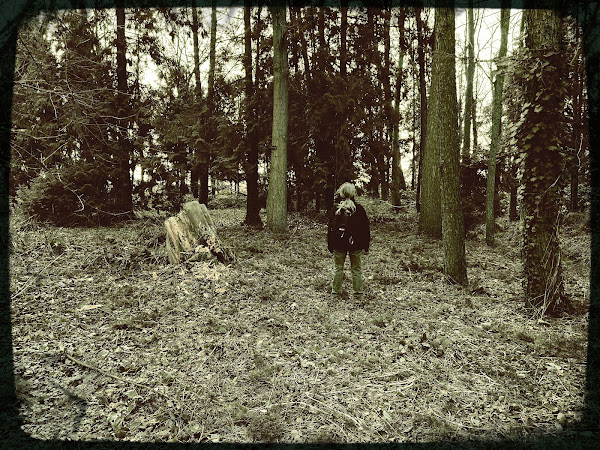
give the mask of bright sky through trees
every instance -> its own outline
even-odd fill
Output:
[[[489,147],[489,121],[482,115],[490,115],[492,96],[492,72],[495,68],[493,60],[498,51],[500,40],[500,9],[476,9],[474,14],[475,22],[475,53],[476,65],[474,86],[474,93],[476,105],[477,122],[481,127],[479,135],[479,144],[484,148]],[[227,53],[231,56],[222,67],[226,77],[233,82],[243,78],[242,56],[243,52],[243,12],[241,7],[217,8],[218,25],[217,30],[217,54]],[[464,103],[466,60],[466,16],[465,9],[456,9],[456,62],[457,88],[459,103]],[[172,56],[188,65],[191,73],[193,65],[193,47],[191,34],[179,33],[173,38],[168,35],[168,30],[165,30],[164,41]],[[521,11],[514,8],[511,12],[508,51],[509,57],[517,41],[520,30]],[[201,77],[204,90],[207,86],[209,39],[206,37],[200,40]],[[155,65],[150,60],[143,76],[143,81],[154,87],[158,86],[162,81]],[[397,45],[398,39],[396,27],[392,26],[391,33],[392,51],[391,60],[397,61],[398,50]],[[210,8],[199,8],[200,18],[206,30],[210,29]],[[402,166],[406,174],[410,165],[410,151],[402,159]],[[401,105],[401,109],[411,108],[412,96],[408,95]],[[408,138],[409,127],[400,125],[400,138]],[[404,62],[405,68],[410,62],[407,57]],[[433,14],[429,14],[429,19],[433,25]],[[329,50],[335,52],[335,47]]]

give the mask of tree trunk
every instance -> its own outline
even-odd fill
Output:
[[[399,111],[401,97],[403,65],[405,51],[404,36],[405,8],[400,8],[398,17],[399,39],[399,56],[396,81],[395,103],[394,108],[392,133],[393,137],[392,148],[392,180],[391,184],[392,196],[392,204],[400,207],[401,199],[400,191],[406,189],[406,184],[401,164],[401,158],[399,144],[399,132],[400,110]]]
[[[509,162],[509,168],[508,166],[507,176],[509,180],[509,194],[510,198],[508,215],[509,221],[515,221],[519,219],[519,216],[517,208],[518,202],[518,183],[516,177],[516,163],[512,158]]]
[[[438,189],[437,195],[441,200],[442,219],[441,223],[444,253],[444,272],[449,279],[462,285],[467,285],[463,217],[460,190],[460,145],[457,132],[458,122],[455,65],[455,15],[452,0],[443,2],[437,1],[435,12],[435,47],[433,55],[430,96],[435,99],[430,105],[430,111],[426,158],[436,147],[440,153],[437,166],[441,173],[441,193]],[[436,194],[432,191],[430,196],[424,196],[424,200],[432,197]],[[422,215],[428,202],[424,201]],[[425,173],[433,174],[433,170]],[[434,161],[429,162],[434,166]]]
[[[116,48],[117,66],[116,70],[117,76],[117,87],[118,121],[119,131],[117,135],[118,144],[117,155],[118,173],[115,180],[115,196],[119,202],[118,210],[121,212],[131,212],[133,208],[132,192],[133,188],[130,172],[130,154],[131,144],[126,132],[128,128],[128,121],[124,118],[128,116],[128,95],[127,72],[126,49],[125,22],[125,12],[123,8],[116,8],[117,30]]]
[[[531,62],[529,67],[540,68],[533,75],[524,68],[524,101],[522,112],[527,118],[520,128],[519,135],[523,137],[521,144],[521,186],[523,197],[521,214],[524,238],[522,255],[524,264],[526,305],[533,308],[537,315],[547,314],[556,315],[571,308],[565,293],[562,273],[559,238],[560,209],[564,179],[565,158],[561,150],[561,129],[556,125],[561,123],[564,100],[566,96],[566,74],[564,56],[561,52],[562,30],[561,20],[555,9],[544,10],[528,9],[524,11],[526,32],[525,37],[526,49]]]
[[[423,153],[423,164],[421,186],[421,208],[419,218],[419,228],[420,232],[435,238],[440,238],[442,234],[440,166],[440,143],[434,141],[440,137],[431,135],[444,130],[438,130],[439,118],[432,112],[429,116],[427,123],[427,137]],[[441,108],[440,99],[443,92],[440,85],[434,89],[433,78],[433,67],[440,65],[442,56],[439,51],[434,51],[432,65],[432,84],[429,96],[428,106],[431,111],[437,111]],[[438,39],[448,39],[436,30],[435,35],[436,47]],[[452,132],[455,133],[456,124]]]
[[[232,250],[223,245],[217,235],[214,224],[205,205],[193,201],[183,204],[183,210],[176,216],[171,217],[165,221],[167,237],[166,241],[167,251],[170,263],[178,264],[184,261],[190,261],[215,257],[219,262],[229,262],[235,260]]]
[[[420,130],[419,153],[419,159],[417,179],[416,200],[416,208],[419,213],[421,210],[422,197],[423,159],[426,143],[427,127],[427,107],[428,109],[425,72],[425,58],[424,27],[421,15],[422,9],[417,7],[415,10],[417,25],[417,31],[418,45],[417,50],[418,54],[419,76],[420,112]]]
[[[262,221],[259,214],[260,208],[259,204],[258,179],[258,165],[259,147],[256,132],[254,101],[254,89],[252,79],[252,50],[251,23],[250,18],[251,8],[250,1],[246,0],[244,8],[244,24],[245,34],[244,38],[245,48],[244,60],[246,105],[245,111],[246,129],[246,147],[247,155],[245,168],[247,189],[246,215],[244,223],[250,226],[262,226]]]
[[[473,86],[475,69],[474,52],[474,17],[473,0],[468,0],[467,17],[468,38],[467,43],[468,54],[467,73],[467,79],[465,99],[465,110],[464,119],[463,138],[462,157],[464,162],[468,162],[470,159],[470,140],[471,120],[474,120],[473,110],[474,106],[473,93]]]
[[[207,118],[209,125],[208,137],[209,147],[201,150],[199,177],[200,181],[199,198],[201,203],[207,203],[209,195],[209,179],[211,155],[211,147],[213,143],[213,139],[214,131],[210,125],[213,119],[214,107],[214,85],[215,71],[216,49],[216,29],[217,25],[216,10],[216,0],[212,0],[211,19],[210,43],[209,58],[208,91],[207,95],[208,109],[208,116]]]
[[[585,89],[584,66],[583,61],[579,59],[581,40],[579,23],[575,23],[575,29],[576,55],[573,68],[575,81],[575,90],[573,104],[573,139],[574,153],[570,158],[570,211],[579,211],[579,186],[580,156],[584,146],[584,134],[585,134],[587,119],[584,108]]]
[[[492,129],[490,153],[488,161],[488,169],[486,193],[486,242],[488,246],[493,246],[495,238],[495,213],[496,183],[496,161],[500,137],[502,110],[502,105],[503,89],[505,74],[504,63],[498,73],[494,85],[492,115]],[[510,6],[511,0],[502,0],[501,23],[501,40],[497,65],[503,62],[507,52],[508,33],[510,18]]]
[[[286,13],[285,4],[272,6],[273,26],[273,117],[271,163],[269,185],[267,200],[267,227],[274,231],[282,231],[287,230],[287,142],[288,116],[287,53],[286,36]]]
[[[340,60],[340,73],[342,77],[345,77],[347,72],[347,31],[348,23],[347,19],[348,5],[348,0],[341,0],[341,27],[340,31],[341,37]]]
[[[392,161],[391,153],[393,153],[394,144],[393,139],[393,126],[396,121],[393,116],[391,82],[390,76],[391,72],[390,68],[391,64],[390,52],[391,48],[390,30],[391,14],[391,9],[388,7],[382,8],[383,22],[384,57],[383,66],[379,69],[384,95],[384,102],[383,106],[384,120],[381,124],[381,128],[382,142],[386,142],[386,147],[381,157],[381,192],[382,200],[389,200],[390,182],[390,164]]]
[[[193,45],[194,67],[195,89],[195,95],[196,105],[199,106],[202,98],[202,93],[200,73],[199,52],[198,32],[199,28],[198,14],[196,4],[196,0],[192,0],[192,23]],[[198,149],[191,149],[192,156],[191,171],[191,191],[194,198],[199,198],[199,180],[198,153]]]

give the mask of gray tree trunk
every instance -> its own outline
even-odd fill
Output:
[[[436,238],[442,238],[441,188],[440,157],[441,143],[435,140],[442,138],[440,134],[444,132],[439,121],[440,117],[436,117],[436,113],[441,107],[440,103],[443,92],[443,86],[434,84],[433,67],[440,69],[440,65],[444,63],[441,59],[444,55],[434,49],[432,63],[432,80],[428,100],[427,129],[425,143],[425,147],[421,149],[423,156],[421,186],[421,205],[419,219],[419,229],[421,233]],[[435,44],[436,48],[448,38],[435,28]],[[456,134],[457,124],[453,124],[453,129],[445,131]],[[436,83],[442,83],[439,73],[436,77]],[[436,20],[439,20],[436,8]]]
[[[193,44],[194,67],[195,89],[195,96],[197,104],[199,105],[202,97],[202,92],[200,74],[199,51],[199,47],[198,36],[199,28],[198,13],[196,5],[196,0],[192,0],[192,22]],[[191,193],[195,198],[199,198],[199,188],[198,184],[199,180],[199,168],[197,160],[198,158],[198,149],[194,148],[189,151],[192,153],[191,174]]]
[[[474,112],[473,85],[475,69],[474,50],[474,19],[473,0],[469,0],[467,11],[467,28],[468,32],[467,45],[468,54],[467,71],[467,79],[465,99],[464,128],[463,126],[463,140],[462,155],[463,161],[470,161],[470,148],[471,144],[470,139],[471,121],[475,119]]]
[[[245,71],[245,87],[246,101],[245,110],[246,132],[246,161],[245,168],[247,188],[247,198],[245,224],[251,226],[262,226],[262,221],[259,214],[260,208],[259,202],[258,181],[259,177],[258,172],[259,145],[256,133],[254,99],[254,88],[252,78],[252,49],[251,26],[250,16],[251,12],[250,0],[246,0],[244,8],[244,27],[245,33],[244,38],[245,50],[243,63]]]
[[[267,227],[274,231],[282,231],[287,230],[287,138],[288,121],[287,48],[285,33],[286,29],[286,12],[285,3],[276,5],[271,8],[273,19],[273,47],[274,51],[273,62],[273,118],[271,159],[269,185],[267,199]]]
[[[435,11],[435,29],[436,37],[432,68],[431,94],[436,100],[430,103],[429,127],[427,143],[427,150],[434,147],[439,148],[440,156],[439,164],[441,175],[441,192],[437,192],[441,199],[442,221],[442,233],[444,253],[444,272],[449,279],[461,285],[468,285],[467,278],[462,207],[460,191],[460,145],[457,130],[459,121],[458,117],[455,66],[455,15],[452,1],[438,2]]]
[[[424,24],[421,16],[422,12],[422,8],[415,8],[416,19],[417,23],[417,36],[418,42],[417,55],[419,70],[419,84],[420,106],[420,130],[419,153],[419,160],[417,174],[416,203],[416,208],[419,213],[421,209],[422,196],[423,162],[425,150],[427,131],[427,112],[428,108],[425,71],[425,59]]]
[[[208,122],[211,123],[214,107],[214,85],[215,71],[216,49],[216,29],[217,25],[216,10],[216,0],[212,0],[211,21],[210,42],[209,61],[208,88],[207,98],[208,106]],[[199,198],[201,203],[207,203],[209,194],[209,178],[211,154],[211,146],[213,141],[212,130],[209,130],[209,135],[207,140],[209,143],[209,148],[202,150],[200,154],[200,164],[199,177],[200,181]]]
[[[400,8],[398,19],[399,35],[399,56],[396,80],[396,86],[394,112],[392,116],[393,120],[392,133],[392,178],[391,182],[392,202],[393,206],[400,206],[401,200],[400,190],[406,190],[406,184],[402,170],[401,163],[401,158],[399,144],[399,136],[400,106],[402,83],[403,64],[405,51],[404,38],[404,25],[406,12],[404,8]]]
[[[486,242],[488,246],[493,246],[495,239],[495,213],[494,208],[496,193],[496,163],[500,137],[502,110],[502,105],[503,89],[505,74],[505,67],[504,63],[500,68],[495,80],[494,85],[493,98],[491,144],[488,162],[488,169],[486,193]],[[497,58],[497,69],[499,63],[502,63],[506,55],[507,51],[508,34],[510,18],[510,8],[511,0],[502,0],[501,23],[501,40],[500,47]]]

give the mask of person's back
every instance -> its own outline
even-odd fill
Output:
[[[329,251],[333,254],[335,268],[332,289],[332,293],[337,297],[341,296],[342,290],[343,270],[346,254],[350,255],[353,288],[355,296],[362,297],[363,293],[362,286],[362,272],[361,257],[363,253],[368,253],[370,242],[370,231],[368,218],[364,207],[355,201],[356,191],[352,183],[344,183],[339,189],[337,193],[341,200],[330,212],[327,238]]]

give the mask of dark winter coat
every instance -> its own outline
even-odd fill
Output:
[[[365,210],[363,206],[355,202],[356,210],[352,216],[350,221],[353,239],[353,243],[350,247],[350,252],[354,252],[360,250],[369,251],[370,241],[370,224]],[[328,233],[327,238],[329,251],[333,252],[334,250],[343,251],[338,249],[333,248],[332,241],[332,235],[333,229],[332,225],[335,214],[336,208],[334,205],[328,216]]]

